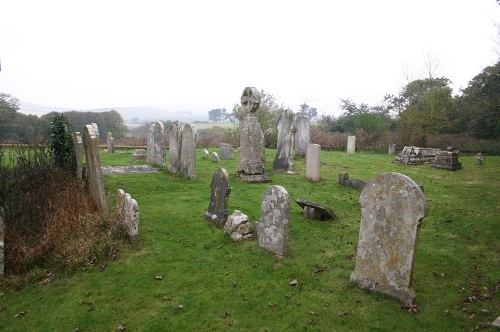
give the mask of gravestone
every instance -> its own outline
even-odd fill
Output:
[[[447,151],[440,151],[436,153],[435,158],[431,163],[431,166],[437,168],[451,170],[453,171],[462,169],[462,164],[458,160],[458,151],[454,150],[451,148]]]
[[[2,207],[0,207],[0,278],[1,280],[4,276],[4,272],[5,252],[5,229],[4,216],[4,212]]]
[[[202,152],[202,157],[203,159],[207,159],[209,155],[209,154],[208,150],[204,149]]]
[[[361,205],[362,213],[355,269],[351,275],[351,281],[355,281],[365,288],[391,295],[406,303],[412,304],[415,295],[412,284],[415,254],[421,221],[427,214],[427,203],[424,195],[417,183],[405,175],[397,173],[384,173],[376,176],[368,182],[361,193],[359,201]]]
[[[475,159],[477,163],[477,165],[482,166],[484,161],[484,157],[482,153],[477,153],[475,157]]]
[[[104,184],[102,176],[99,152],[99,133],[97,123],[92,123],[83,127],[83,141],[86,159],[86,173],[88,189],[91,196],[98,209],[103,211],[107,210],[107,206],[105,198],[105,193]]]
[[[235,160],[234,149],[232,145],[233,144],[228,143],[221,143],[220,146],[220,159],[223,160]]]
[[[227,208],[229,195],[231,191],[229,183],[229,176],[227,172],[224,168],[219,168],[214,174],[212,179],[211,186],[211,197],[207,212],[205,214],[205,219],[215,224],[219,228],[223,228],[228,218],[228,212]]]
[[[248,183],[269,182],[270,180],[264,173],[266,158],[265,160],[264,135],[260,123],[258,123],[255,113],[260,106],[261,98],[257,89],[253,87],[248,87],[244,89],[241,98],[241,104],[246,114],[240,126],[240,159],[236,167],[236,172],[235,176]]]
[[[157,121],[150,126],[149,131],[147,149],[147,163],[155,164],[162,167],[166,166],[166,150],[164,136],[164,126],[161,121]]]
[[[178,174],[181,172],[181,161],[182,139],[182,127],[179,121],[174,121],[171,125],[170,129],[169,142],[169,170],[171,173]]]
[[[295,155],[297,156],[306,157],[308,147],[310,143],[310,122],[308,117],[304,116],[296,117],[295,124],[296,131],[295,138]]]
[[[295,118],[293,113],[284,113],[278,118],[277,127],[277,146],[275,159],[273,165],[273,169],[278,171],[287,172],[293,172],[293,154],[294,142],[295,130],[294,126]]]
[[[137,242],[139,239],[139,207],[136,200],[132,198],[130,194],[126,193],[120,188],[118,191],[117,205],[118,209],[118,219],[119,223],[123,225],[128,235],[131,242]]]
[[[247,218],[249,217],[238,210],[234,210],[233,215],[229,216],[224,226],[224,231],[229,234],[233,242],[240,242],[251,239],[254,237],[252,225],[251,221]]]
[[[349,179],[348,173],[346,172],[340,172],[338,178],[338,183],[343,185],[352,187],[360,191],[365,187],[366,183],[364,180],[358,179]]]
[[[196,179],[196,132],[194,126],[190,124],[185,124],[182,133],[181,159],[181,174],[185,177],[189,179]]]
[[[283,257],[287,254],[288,234],[290,211],[290,197],[286,189],[278,185],[275,185],[268,187],[264,194],[261,206],[261,217],[260,221],[257,225],[257,230],[259,246],[268,250],[279,257]]]
[[[315,220],[323,220],[336,219],[337,217],[331,209],[324,205],[314,202],[297,198],[295,201],[298,205],[302,207],[304,211],[304,214],[307,218]]]
[[[396,151],[396,145],[394,143],[390,143],[388,146],[388,154],[391,155],[395,155]]]
[[[212,152],[212,159],[213,161],[218,163],[220,162],[220,158],[218,154],[216,153],[218,152]]]
[[[321,146],[317,144],[309,144],[307,149],[306,164],[306,178],[313,181],[320,181],[320,156]]]
[[[348,136],[347,147],[347,153],[351,154],[355,154],[356,136]]]
[[[114,137],[113,139],[112,134],[112,132],[108,132],[107,135],[107,141],[106,139],[107,147],[107,153],[115,153]]]
[[[132,155],[132,162],[140,161],[144,160],[144,162],[147,158],[147,150],[145,149],[136,149]]]
[[[442,150],[435,148],[423,148],[412,146],[405,146],[401,152],[396,157],[396,162],[399,163],[411,165],[418,165],[426,163],[430,163],[434,160],[437,153]]]
[[[79,132],[75,132],[73,136],[73,140],[74,150],[76,162],[76,177],[80,179],[83,177],[83,163],[82,146],[82,142],[81,133]]]

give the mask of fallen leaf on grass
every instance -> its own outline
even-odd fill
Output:
[[[168,302],[171,301],[171,298],[167,296],[164,296],[162,299],[162,301]]]
[[[85,301],[81,300],[80,299],[79,304],[92,305],[93,302],[91,301]]]
[[[294,280],[290,280],[289,283],[290,286],[297,286],[298,284],[298,280],[296,279],[292,279]]]
[[[87,297],[88,296],[92,293],[92,290],[90,290],[85,293]]]
[[[87,310],[89,312],[93,311],[94,307],[90,306],[92,307],[88,307]]]
[[[419,312],[419,307],[418,309],[417,305],[416,305],[404,303],[401,305],[401,309],[406,310],[407,312],[412,314],[415,313]]]
[[[105,270],[107,267],[107,265],[105,264],[99,266],[101,272]]]
[[[29,310],[24,310],[18,313],[13,317],[17,318],[20,318],[24,316],[28,311]]]
[[[80,328],[78,327],[76,327],[76,328],[71,331],[73,332],[80,332]]]
[[[184,306],[183,305],[179,305],[174,308],[178,310],[184,309]]]
[[[224,312],[221,316],[222,318],[226,318],[230,316],[231,316],[231,314],[227,312]]]
[[[0,312],[8,310],[7,309],[7,307],[0,307]]]
[[[157,280],[163,280],[163,276],[161,275],[156,275],[155,278]]]
[[[339,315],[344,318],[348,317],[349,313],[346,311],[344,311]]]
[[[123,322],[121,322],[117,328],[118,331],[122,331],[126,329],[126,324]]]

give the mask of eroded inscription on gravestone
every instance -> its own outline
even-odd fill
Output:
[[[123,225],[128,235],[131,242],[135,242],[139,241],[139,207],[136,200],[132,198],[130,194],[126,193],[121,189],[119,189],[117,197],[118,217],[119,223]]]
[[[73,136],[73,140],[74,150],[76,161],[76,177],[80,179],[82,178],[83,174],[83,163],[82,146],[82,142],[81,133],[79,132],[75,132]]]
[[[268,187],[264,194],[261,206],[261,218],[257,226],[257,230],[259,246],[268,250],[279,257],[283,257],[287,254],[288,246],[288,233],[290,213],[290,197],[286,189],[278,185],[275,185]]]
[[[212,179],[211,186],[211,197],[207,212],[205,214],[205,219],[215,224],[217,227],[222,228],[226,222],[228,218],[228,212],[227,208],[229,195],[231,191],[229,183],[229,176],[227,172],[224,168],[219,168],[214,174]]]
[[[183,176],[189,179],[196,179],[196,131],[193,125],[189,124],[185,124],[182,133],[181,159],[181,172]]]
[[[309,117],[302,116],[296,118],[295,123],[296,130],[295,139],[295,152],[296,156],[300,156],[304,157],[306,156],[308,147],[310,143],[310,124]]]
[[[181,171],[181,161],[182,139],[182,127],[179,121],[174,121],[171,125],[169,139],[169,171],[175,174],[179,174]]]
[[[355,281],[363,287],[391,295],[406,303],[412,303],[415,295],[412,285],[414,262],[416,248],[421,221],[427,214],[427,203],[421,188],[410,178],[400,173],[384,173],[376,176],[367,183],[360,196],[362,214],[356,260],[356,266],[351,275],[351,281]]]
[[[156,164],[162,167],[166,165],[166,150],[164,136],[164,126],[161,121],[157,121],[150,126],[148,138],[147,153],[147,162],[152,164]]]
[[[107,206],[105,198],[104,181],[103,183],[99,152],[99,133],[97,123],[92,123],[92,124],[84,126],[83,134],[83,138],[86,160],[86,169],[87,183],[90,195],[97,206],[100,210],[107,210]]]
[[[273,169],[284,172],[293,172],[293,155],[295,130],[294,125],[295,119],[293,113],[285,113],[280,116],[277,123],[277,130],[278,134],[277,141],[277,146],[275,159],[273,165]]]

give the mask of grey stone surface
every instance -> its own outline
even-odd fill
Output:
[[[410,305],[416,297],[412,285],[415,255],[421,221],[427,214],[427,203],[421,188],[410,178],[400,173],[384,173],[376,176],[367,183],[360,196],[362,214],[356,260],[356,266],[351,275],[351,281],[355,281],[365,288],[391,295]]]
[[[137,242],[139,239],[139,207],[136,200],[132,198],[130,194],[126,193],[121,189],[119,188],[117,197],[118,217],[118,221],[124,226],[127,233],[131,242]]]
[[[140,161],[144,160],[144,162],[147,158],[147,150],[145,149],[136,149],[132,155],[132,162]]]
[[[84,126],[83,134],[83,138],[86,160],[86,175],[89,192],[94,202],[100,210],[104,211],[107,210],[107,206],[105,198],[105,193],[104,184],[102,176],[99,152],[99,133],[97,124],[93,123],[92,124]]]
[[[284,172],[288,172],[293,171],[293,153],[294,145],[295,127],[294,129],[295,118],[293,113],[284,113],[278,118],[277,127],[277,143],[276,154],[275,159],[273,163],[273,169],[279,171]]]
[[[83,152],[82,144],[82,140],[81,133],[76,131],[73,135],[73,140],[74,150],[76,161],[76,172],[75,176],[80,179],[83,177],[83,157],[82,150]]]
[[[112,132],[108,132],[107,135],[106,143],[107,145],[107,153],[115,153],[115,148],[114,139],[112,135]]]
[[[203,159],[207,159],[209,155],[209,154],[208,150],[204,149],[202,152],[202,157]]]
[[[442,150],[435,148],[423,148],[412,146],[405,146],[401,152],[396,157],[396,162],[405,164],[414,165],[418,165],[426,163],[430,163],[434,160],[437,153]]]
[[[218,154],[216,154],[218,153],[214,151],[213,153],[212,151],[212,161],[219,163],[220,162],[220,158]]]
[[[169,171],[175,174],[179,174],[181,171],[181,161],[182,139],[182,127],[179,121],[174,121],[171,125],[169,137]]]
[[[396,145],[394,143],[390,143],[388,146],[388,154],[391,155],[395,155],[396,151]]]
[[[453,171],[462,169],[462,165],[459,161],[458,159],[459,155],[458,156],[458,151],[440,151],[435,154],[435,159],[431,161],[431,166],[437,168],[451,170]]]
[[[317,144],[309,144],[307,149],[306,166],[306,178],[313,181],[320,181],[320,158],[321,146]]]
[[[308,146],[310,143],[310,121],[308,117],[304,116],[296,117],[295,124],[296,129],[295,140],[295,152],[296,156],[300,156],[305,157],[307,153]]]
[[[101,170],[103,175],[114,174],[124,174],[145,173],[156,173],[157,171],[153,166],[149,165],[139,165],[137,166],[101,166]]]
[[[315,220],[324,220],[337,219],[336,214],[329,208],[325,205],[302,199],[298,198],[294,201],[304,209],[304,214],[307,218]]]
[[[207,212],[205,214],[205,219],[215,224],[219,228],[223,228],[225,224],[228,219],[228,209],[227,211],[228,200],[231,190],[229,182],[229,176],[227,172],[224,168],[219,168],[214,174],[212,179],[211,186],[211,197]]]
[[[351,154],[355,154],[356,140],[356,136],[348,136],[347,147],[347,153]]]
[[[264,194],[261,206],[261,218],[257,225],[257,230],[259,246],[268,250],[279,257],[283,257],[286,256],[288,249],[288,233],[290,214],[290,197],[286,189],[278,185],[275,185],[268,187]]]
[[[228,143],[221,143],[220,146],[220,159],[223,160],[235,160],[234,149],[232,145],[233,144]]]
[[[150,126],[148,138],[147,153],[147,158],[146,160],[148,163],[155,164],[162,167],[166,166],[166,149],[164,135],[164,126],[161,121],[157,121]]]
[[[185,124],[182,133],[181,159],[181,174],[185,177],[189,179],[196,179],[196,131],[193,125],[189,124]]]
[[[498,328],[500,328],[500,316],[496,318],[494,322],[493,320],[492,326]]]
[[[4,216],[4,212],[2,207],[0,207],[0,278],[1,280],[4,276],[5,255],[5,227]]]
[[[358,179],[354,179],[350,180],[347,172],[341,172],[343,173],[339,173],[338,182],[343,185],[352,187],[360,191],[365,187],[366,183],[364,180]]]
[[[233,215],[229,216],[227,221],[224,226],[224,231],[229,234],[233,242],[241,242],[245,240],[249,240],[254,237],[252,224],[247,215],[243,214],[238,210],[234,210]]]

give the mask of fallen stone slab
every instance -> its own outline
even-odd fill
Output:
[[[124,174],[145,173],[154,173],[158,171],[155,168],[150,165],[138,165],[136,166],[101,166],[101,171],[103,175],[114,174]]]
[[[367,183],[363,180],[359,179],[349,179],[348,173],[346,172],[341,172],[343,173],[339,173],[338,182],[343,185],[352,187],[360,191],[363,190],[363,189],[366,184]]]
[[[304,214],[307,218],[315,220],[324,220],[337,219],[336,215],[331,209],[324,205],[314,202],[298,198],[294,201],[304,209]]]

